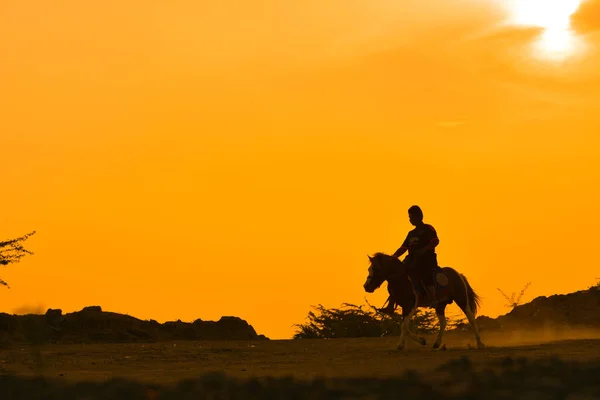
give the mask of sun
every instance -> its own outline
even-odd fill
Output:
[[[563,59],[573,54],[577,49],[578,44],[576,35],[571,28],[571,16],[577,11],[583,0],[513,0],[511,8],[512,20],[511,22],[517,25],[542,28],[543,30],[540,36],[534,45],[536,52],[541,56],[553,59]]]
[[[582,0],[517,0],[514,5],[513,12],[513,21],[518,24],[535,26],[550,30],[564,30],[570,28],[570,17],[577,11],[581,4]]]

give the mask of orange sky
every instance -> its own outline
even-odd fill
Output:
[[[1,235],[5,239],[38,230],[26,244],[37,254],[0,271],[12,289],[0,291],[0,310],[8,312],[36,305],[71,312],[92,304],[145,319],[168,320],[219,319],[223,314],[240,316],[270,338],[289,338],[314,304],[338,307],[344,302],[363,304],[368,253],[395,251],[409,230],[407,207],[418,203],[439,234],[438,260],[463,272],[484,299],[482,314],[493,316],[507,312],[497,287],[511,293],[533,281],[525,299],[587,288],[598,276],[595,258],[600,195],[600,27],[598,2],[587,1],[572,18],[577,44],[558,60],[533,51],[540,27],[511,24],[511,7],[492,2],[468,1],[459,6],[440,0],[409,2],[386,0],[306,0],[300,5],[279,1],[64,1],[48,3],[40,0],[0,2],[0,165],[3,169]],[[378,306],[385,300],[385,289],[365,297]]]

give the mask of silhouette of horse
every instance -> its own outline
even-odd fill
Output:
[[[376,253],[373,257],[369,256],[370,264],[368,270],[369,274],[363,286],[366,292],[372,293],[387,281],[388,292],[402,309],[401,337],[397,345],[397,349],[404,349],[406,335],[421,345],[426,345],[426,340],[410,331],[410,321],[418,308],[423,307],[434,308],[440,325],[438,336],[433,346],[434,350],[442,345],[442,339],[446,326],[445,307],[455,301],[466,316],[474,332],[478,349],[484,348],[475,319],[475,315],[480,304],[480,298],[474,291],[464,275],[449,267],[440,268],[437,276],[447,283],[440,290],[436,290],[436,299],[431,303],[426,303],[426,299],[422,298],[416,290],[408,273],[406,264],[397,258],[383,253]]]

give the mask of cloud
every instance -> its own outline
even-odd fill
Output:
[[[588,0],[583,2],[578,10],[571,18],[572,25],[577,32],[584,33],[600,30],[600,0]]]

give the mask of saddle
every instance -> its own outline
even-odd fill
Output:
[[[434,271],[434,284],[436,292],[436,302],[446,302],[450,304],[453,302],[450,298],[449,280],[448,277],[442,269],[438,266]]]
[[[420,292],[423,297],[421,298],[420,305],[427,307],[434,307],[438,304],[444,302],[451,304],[453,301],[449,301],[450,293],[448,285],[449,281],[447,276],[440,267],[436,267],[434,271],[430,272],[433,274],[434,289],[435,291],[434,298],[431,298],[430,293],[428,293],[423,281],[419,279]]]

